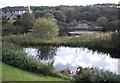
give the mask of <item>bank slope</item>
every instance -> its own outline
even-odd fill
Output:
[[[34,73],[25,71],[14,67],[10,66],[6,64],[2,63],[2,80],[5,81],[61,81],[63,80],[58,78],[47,76],[46,76]]]

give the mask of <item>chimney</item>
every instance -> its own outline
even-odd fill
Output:
[[[32,13],[32,9],[31,11],[30,6],[28,6],[28,9],[29,13]]]

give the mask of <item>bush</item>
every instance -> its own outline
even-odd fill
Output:
[[[38,61],[38,60],[31,58],[33,57],[28,56],[24,53],[22,52],[21,47],[15,45],[11,43],[9,43],[3,42],[2,55],[2,62],[3,62],[12,66],[22,69],[29,71],[36,72],[37,73],[41,73],[45,75],[50,75],[54,73],[52,73],[53,71],[53,66],[50,64],[43,64],[43,63]]]
[[[88,68],[86,68],[78,67],[76,73],[77,74],[73,76],[74,80],[77,81],[92,81],[92,79],[94,75],[94,71]]]
[[[120,76],[117,75],[111,72],[107,71],[99,70],[101,71],[96,72],[95,77],[94,75],[93,81],[98,82],[96,83],[100,83],[104,82],[109,83],[114,82],[115,83],[119,83],[120,79]]]
[[[32,28],[33,24],[34,26],[35,19],[34,15],[30,13],[25,13],[22,15],[21,24],[24,28],[28,29]]]
[[[2,20],[2,24],[7,24],[8,20]]]
[[[73,77],[74,80],[77,81],[82,81],[86,82],[86,81],[98,83],[106,82],[107,83],[116,82],[114,83],[119,83],[120,79],[120,75],[117,75],[114,73],[107,71],[100,70],[96,68],[86,68],[78,67],[76,73]]]
[[[21,21],[18,20],[14,22],[13,23],[14,26],[21,25]]]
[[[107,25],[108,27],[108,19],[105,17],[99,17],[96,22],[98,25],[103,27],[103,31],[107,31],[108,30]]]
[[[42,18],[38,18],[35,23],[33,27],[34,29],[33,31],[33,35],[37,38],[51,39],[57,37],[58,33],[58,27],[56,23],[50,19]]]
[[[24,33],[24,29],[22,28],[23,27],[18,25],[14,26],[10,24],[6,24],[1,27],[3,27],[2,32],[2,36],[7,36],[15,34],[23,34]]]

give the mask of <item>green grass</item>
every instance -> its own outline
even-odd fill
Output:
[[[63,80],[58,78],[47,76],[41,75],[43,74],[38,74],[30,72],[29,72],[16,68],[3,63],[2,64],[2,80],[5,81],[63,81]]]
[[[8,23],[12,23],[16,21],[17,20],[8,20]]]

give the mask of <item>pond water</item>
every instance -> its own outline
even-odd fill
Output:
[[[88,67],[96,67],[100,69],[107,70],[111,71],[115,73],[118,73],[118,59],[112,58],[111,59],[110,54],[106,54],[95,51],[93,53],[93,51],[86,48],[78,47],[68,47],[62,46],[58,47],[52,46],[40,46],[38,47],[29,47],[23,48],[23,51],[28,55],[33,57],[34,58],[39,59],[45,62],[52,60],[54,60],[54,64],[53,64],[56,70],[61,70],[67,68],[67,67],[71,69],[72,70],[77,70],[75,69],[79,66],[82,66],[83,68]]]
[[[78,30],[71,32],[67,32],[72,35],[76,35],[89,34],[96,33],[96,31],[92,31],[82,30]]]

